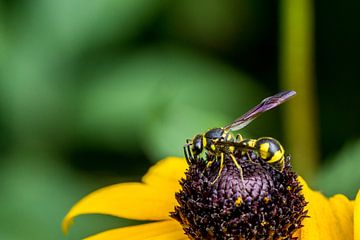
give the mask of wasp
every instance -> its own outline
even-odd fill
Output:
[[[214,161],[219,161],[220,165],[219,171],[217,176],[213,183],[215,183],[220,176],[224,165],[224,160],[225,154],[231,158],[234,164],[239,171],[243,181],[243,172],[241,167],[234,155],[235,150],[247,151],[251,150],[257,153],[260,159],[261,159],[277,170],[281,172],[283,171],[285,163],[284,158],[284,149],[280,143],[275,139],[270,137],[263,137],[256,139],[245,139],[238,133],[235,137],[232,133],[233,131],[237,131],[245,127],[262,113],[274,108],[288,100],[297,93],[294,91],[284,91],[264,99],[257,105],[240,117],[235,120],[230,124],[224,127],[213,128],[201,134],[197,134],[193,139],[187,139],[184,149],[184,152],[188,165],[197,161],[203,161],[206,165],[208,167],[212,165]]]

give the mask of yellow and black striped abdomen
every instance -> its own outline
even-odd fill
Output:
[[[282,171],[284,167],[284,150],[281,144],[275,139],[268,137],[264,137],[256,140],[255,147],[258,151],[259,154],[261,158],[272,166],[276,169],[280,171]]]

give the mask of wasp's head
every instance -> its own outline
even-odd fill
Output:
[[[195,136],[192,142],[191,150],[193,155],[196,156],[202,153],[203,149],[203,136],[199,134]]]

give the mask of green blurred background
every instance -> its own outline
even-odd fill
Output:
[[[10,240],[31,239],[79,239],[91,233],[133,222],[104,216],[80,216],[66,238],[60,231],[61,220],[72,205],[83,196],[100,187],[124,181],[138,181],[148,167],[166,156],[182,156],[182,145],[186,139],[208,128],[227,124],[266,97],[284,89],[295,89],[298,96],[282,106],[263,115],[241,132],[246,137],[272,136],[280,140],[293,157],[294,167],[316,187],[328,195],[340,192],[352,198],[360,185],[359,96],[359,52],[360,32],[357,20],[360,3],[344,4],[317,1],[314,6],[307,0],[277,2],[249,0],[168,1],[164,0],[110,0],[94,1],[0,0],[0,184],[1,190],[0,239]]]

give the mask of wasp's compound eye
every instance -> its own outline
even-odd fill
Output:
[[[197,135],[193,140],[193,145],[192,149],[193,153],[194,154],[196,155],[201,153],[203,148],[202,137],[203,136]]]

